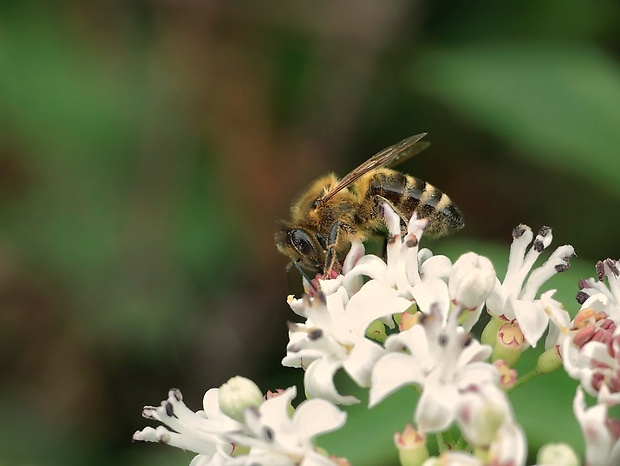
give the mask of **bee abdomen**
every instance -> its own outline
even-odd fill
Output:
[[[375,173],[370,183],[367,195],[368,200],[373,200],[377,196],[384,198],[396,207],[402,200],[408,183],[407,176],[399,172],[391,171],[387,174],[382,172]]]
[[[428,183],[410,176],[411,185],[407,197],[418,197],[418,203],[416,207],[407,213],[411,213],[415,210],[419,218],[429,218],[430,222],[426,230],[427,233],[434,236],[442,236],[453,232],[463,227],[464,223],[462,214],[454,202],[444,193],[436,187]],[[408,201],[413,205],[414,201]]]
[[[453,232],[461,228],[464,224],[461,212],[451,199],[444,193],[433,185],[415,177],[406,175],[396,171],[391,171],[387,173],[376,173],[371,182],[367,193],[369,197],[374,198],[379,195],[390,202],[404,220],[408,220],[415,210],[419,218],[429,218],[430,222],[425,232],[433,236],[442,236]]]

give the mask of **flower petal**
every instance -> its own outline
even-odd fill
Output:
[[[407,385],[416,383],[421,384],[424,379],[424,374],[419,366],[412,363],[416,361],[412,356],[402,353],[388,353],[378,360],[373,368],[372,375],[372,380],[369,397],[369,407],[373,407],[387,396],[401,387]]]
[[[415,416],[415,421],[419,430],[426,433],[433,432],[440,432],[445,430],[453,423],[456,413],[456,407],[459,399],[457,389],[452,385],[445,385],[437,383],[428,383],[425,387],[417,406]]]
[[[361,401],[353,396],[344,396],[339,394],[336,389],[333,379],[335,372],[343,366],[340,361],[323,358],[313,362],[307,369],[304,378],[305,389],[308,397],[325,399],[334,403],[347,405],[359,403]]]
[[[384,353],[382,348],[377,344],[367,339],[363,338],[356,343],[350,352],[347,359],[343,361],[343,366],[345,370],[358,385],[362,387],[368,387],[370,384],[372,368],[379,357]]]
[[[549,321],[549,317],[543,308],[539,301],[523,301],[511,296],[510,303],[515,315],[520,328],[525,338],[530,345],[534,347],[547,328]]]
[[[331,403],[322,399],[311,399],[303,402],[297,407],[293,416],[293,425],[300,433],[309,438],[317,435],[335,430],[343,426],[346,421],[347,414],[339,409]]]

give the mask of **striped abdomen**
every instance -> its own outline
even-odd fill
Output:
[[[417,178],[389,169],[384,169],[375,171],[369,181],[369,185],[366,194],[367,201],[373,202],[378,195],[387,200],[406,223],[415,210],[419,218],[429,218],[430,222],[425,232],[435,236],[442,236],[453,232],[463,227],[464,223],[461,212],[451,199],[444,193],[433,185]]]

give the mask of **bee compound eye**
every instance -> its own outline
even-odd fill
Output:
[[[312,239],[308,233],[301,229],[295,229],[290,232],[291,241],[296,250],[302,255],[306,256],[314,254],[314,248],[312,244]]]

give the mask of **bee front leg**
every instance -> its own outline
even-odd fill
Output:
[[[338,273],[339,271],[336,252],[336,247],[341,227],[340,222],[336,221],[331,228],[327,240],[325,252],[325,261],[323,273],[324,278],[335,278],[331,276]]]

